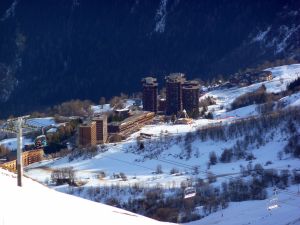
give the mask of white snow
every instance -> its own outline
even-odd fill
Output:
[[[283,36],[282,41],[281,39],[280,43],[277,43],[276,49],[276,53],[279,53],[284,51],[287,45],[287,43],[286,43],[289,38],[300,28],[300,25],[291,27],[292,28],[288,28],[286,25],[282,25],[280,28],[280,32]]]
[[[10,139],[5,139],[1,141],[0,140],[0,145],[2,145],[13,151],[17,150],[17,138],[8,138]],[[24,138],[23,136],[23,147],[28,144],[33,144],[33,141],[30,139]]]
[[[300,208],[300,194],[297,194],[297,186],[291,186],[288,191],[284,190],[281,190],[278,195],[278,199],[279,207],[271,211],[268,211],[267,208],[270,199],[263,200],[259,201],[248,201],[231,203],[229,207],[225,209],[209,215],[200,220],[184,224],[187,225],[228,225],[226,224],[235,225],[249,225],[247,224],[256,225],[300,225],[300,216],[299,212]]]
[[[261,31],[254,37],[252,41],[255,42],[260,42],[264,40],[266,36],[269,32],[271,30],[271,26],[269,26],[265,31]]]
[[[286,108],[289,107],[293,107],[300,106],[300,92],[293,94],[289,96],[287,96],[279,100],[280,103],[283,103]]]
[[[46,117],[42,118],[32,118],[27,120],[27,124],[37,127],[46,127],[51,125],[55,125],[56,124],[53,117]]]
[[[112,111],[115,110],[109,105],[111,104],[105,104],[103,105],[97,105],[91,106],[91,108],[95,115],[96,114],[100,114]],[[123,110],[129,109],[130,107],[134,105],[135,101],[132,99],[127,99],[124,103],[124,108]]]
[[[13,225],[20,224],[29,225],[42,224],[46,225],[61,224],[99,224],[138,225],[171,224],[169,223],[164,223],[135,214],[124,210],[98,203],[86,200],[69,195],[57,192],[48,188],[29,179],[25,178],[23,188],[17,187],[15,175],[0,169],[0,182],[1,186],[0,197],[1,202],[0,207],[0,223],[4,225]]]
[[[167,11],[167,4],[168,0],[161,0],[159,6],[159,7],[156,13],[155,19],[156,23],[154,31],[158,33],[163,33],[165,30],[166,23]]]
[[[0,21],[5,21],[7,19],[11,17],[14,17],[15,15],[15,9],[18,3],[18,0],[14,0],[9,8],[8,8],[0,19]]]
[[[98,105],[92,106],[92,111],[97,114],[103,113],[107,112],[112,111],[112,107],[111,109],[110,104],[105,104],[103,105]]]
[[[252,116],[258,114],[255,111],[256,106],[255,105],[242,108],[232,111],[230,111],[230,104],[238,97],[246,93],[255,91],[263,84],[266,86],[267,92],[272,93],[270,92],[277,93],[286,90],[287,85],[296,79],[300,76],[300,64],[293,64],[289,65],[265,69],[272,72],[273,78],[271,81],[267,81],[253,84],[249,86],[243,87],[235,87],[228,89],[220,89],[211,91],[202,96],[200,100],[210,96],[214,97],[216,100],[216,105],[209,106],[209,110],[212,111],[217,118],[227,118],[233,116],[237,118],[242,117]]]
[[[47,130],[47,133],[53,133],[57,132],[57,128],[49,128],[51,129]]]

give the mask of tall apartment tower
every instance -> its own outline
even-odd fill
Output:
[[[191,117],[197,117],[199,114],[199,97],[200,85],[198,81],[187,81],[183,84],[182,89],[182,95],[183,109],[186,110],[187,114]]]
[[[84,147],[88,146],[92,146],[97,144],[96,129],[96,121],[95,123],[94,121],[89,124],[83,124],[79,126],[79,132],[78,142],[80,146],[84,146]]]
[[[143,110],[146,111],[157,112],[157,102],[158,90],[158,86],[157,79],[152,77],[147,77],[142,79],[143,89]]]
[[[93,118],[93,120],[96,124],[96,136],[97,144],[102,144],[106,143],[108,138],[107,125],[107,117],[108,116],[104,115],[100,117],[97,117]]]
[[[175,114],[177,116],[178,112],[182,111],[182,86],[185,81],[185,75],[182,73],[174,73],[172,74],[171,74],[165,78],[166,82],[166,114],[169,115]]]

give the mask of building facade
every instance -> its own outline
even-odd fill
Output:
[[[199,99],[200,85],[198,81],[187,81],[183,84],[182,91],[182,97],[183,109],[186,110],[187,113],[189,117],[191,117],[195,118],[199,116]]]
[[[124,120],[120,122],[113,122],[108,125],[108,130],[110,135],[113,136],[118,135],[123,139],[127,137],[131,134],[139,130],[144,125],[152,122],[155,116],[154,112],[143,111],[145,112],[139,112],[132,115]]]
[[[157,102],[158,90],[158,86],[157,79],[152,77],[147,77],[142,79],[143,91],[143,109],[144,111],[157,112]]]
[[[78,138],[78,142],[79,146],[84,146],[84,147],[96,145],[97,143],[97,137],[96,126],[96,122],[94,121],[88,124],[83,124],[79,126],[79,129],[78,133],[79,137]]]
[[[96,136],[97,144],[102,144],[106,143],[108,138],[107,125],[107,117],[108,116],[104,115],[100,117],[96,117],[92,120],[96,123]]]
[[[158,102],[158,111],[162,113],[164,113],[166,110],[166,99],[159,99]]]
[[[23,166],[27,166],[33,163],[37,162],[42,161],[44,156],[44,152],[43,149],[36,149],[34,150],[26,151],[22,153],[22,156]],[[2,164],[0,164],[0,167],[4,169],[6,169],[10,171],[15,172],[16,170],[16,159],[9,161]]]
[[[165,78],[166,82],[166,114],[169,115],[177,115],[178,112],[182,111],[183,107],[182,106],[182,86],[185,81],[185,75],[181,73],[174,73],[172,74],[171,74]]]

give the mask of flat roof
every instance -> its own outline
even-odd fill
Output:
[[[79,126],[80,127],[92,127],[90,126],[96,123],[95,121],[91,121],[91,122],[84,123]]]
[[[157,80],[156,78],[152,77],[148,76],[150,77],[146,77],[142,79],[142,82],[144,86],[156,86],[158,85]]]
[[[199,89],[200,87],[200,85],[198,81],[194,80],[192,80],[184,82],[183,87],[183,89]]]
[[[99,120],[107,119],[107,116],[106,115],[103,115],[94,117],[93,118],[92,120],[94,120],[92,121]]]
[[[167,76],[165,78],[167,82],[175,82],[173,83],[178,82],[184,82],[185,80],[185,74],[181,73],[172,73]]]
[[[135,112],[134,114],[127,118],[122,121],[119,122],[115,121],[108,124],[111,125],[116,126],[120,125],[125,124],[125,123],[133,121],[141,116],[145,115],[149,113],[153,113],[154,112],[146,111],[138,111],[140,112]]]

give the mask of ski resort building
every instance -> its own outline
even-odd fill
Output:
[[[191,117],[199,115],[199,100],[200,86],[198,81],[187,81],[183,84],[182,91],[182,99],[183,109],[186,110],[187,114]]]
[[[152,77],[147,77],[142,79],[143,89],[143,109],[144,111],[157,112],[157,102],[158,90],[158,86],[157,79]]]
[[[90,122],[92,123],[84,124],[80,125],[79,127],[78,134],[79,132],[78,141],[79,146],[92,146],[97,144],[97,130],[96,128],[97,126],[95,121]],[[99,139],[101,136],[102,135],[99,135]],[[99,126],[100,128],[100,125]]]
[[[44,156],[44,152],[43,149],[36,149],[32,150],[26,151],[22,153],[23,166],[27,166],[33,163],[37,162],[42,161]],[[0,165],[1,168],[14,172],[16,171],[16,152],[11,152],[13,153],[9,155],[8,158],[7,162],[5,162],[1,164]]]
[[[96,136],[97,144],[101,144],[106,143],[108,138],[107,125],[107,117],[108,116],[104,115],[100,117],[97,117],[93,118],[93,120],[96,124]]]
[[[177,115],[178,112],[182,111],[183,107],[182,106],[182,86],[185,81],[185,75],[182,73],[174,73],[172,74],[171,74],[165,78],[166,82],[166,114],[169,115]]]
[[[152,122],[155,115],[155,113],[153,112],[146,111],[140,112],[136,112],[129,117],[124,120],[120,122],[111,122],[108,126],[109,138],[110,142],[115,142],[113,141],[119,139],[123,139],[127,137],[138,130],[144,125]]]
[[[159,98],[158,105],[158,110],[159,112],[164,114],[166,109],[166,99],[162,98],[160,100]]]

